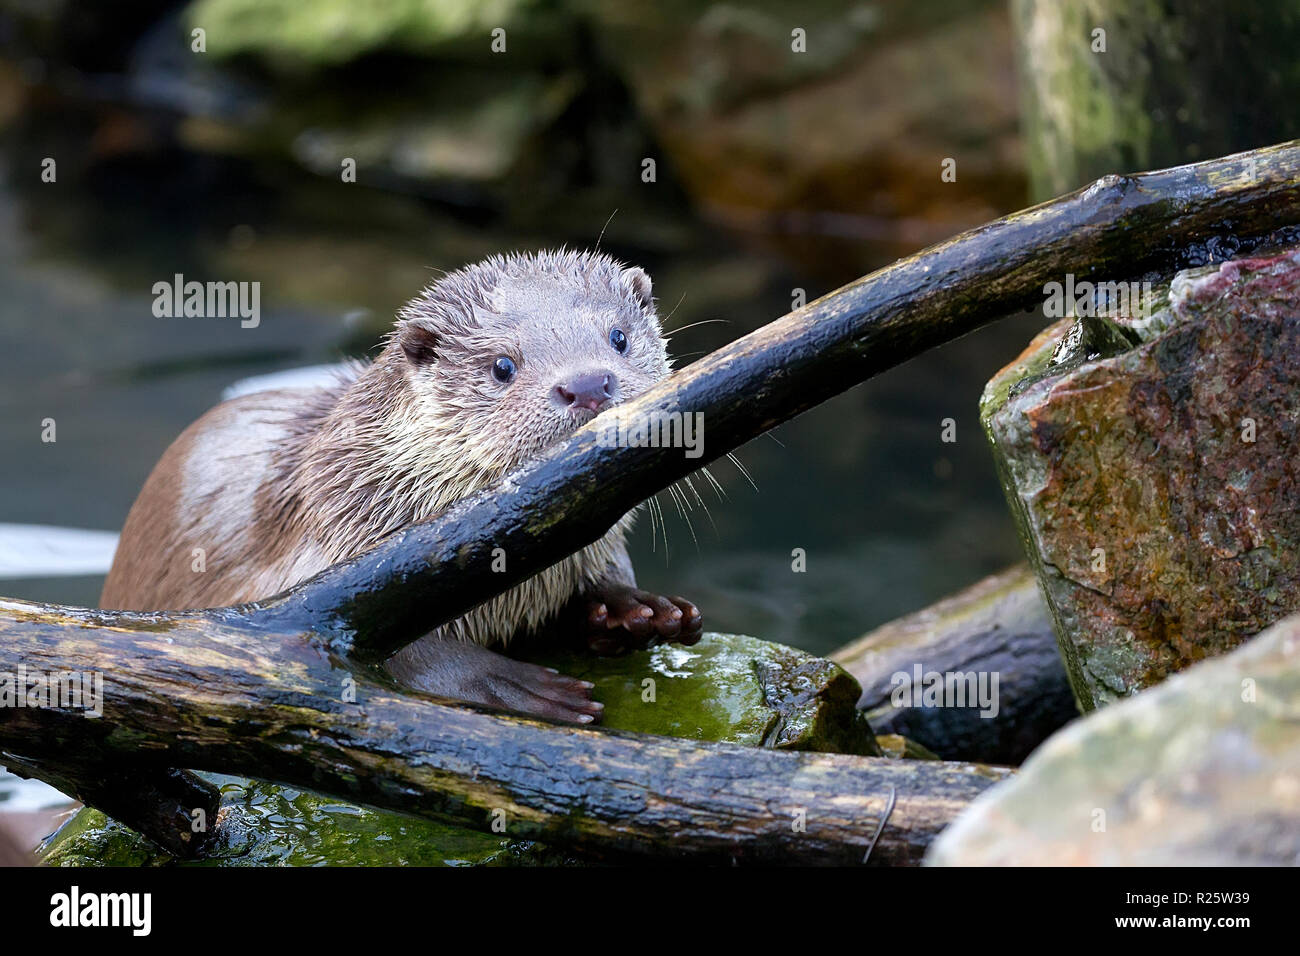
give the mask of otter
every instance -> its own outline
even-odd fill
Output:
[[[671,371],[648,273],[599,253],[548,251],[495,257],[444,275],[401,309],[375,360],[349,363],[329,386],[257,392],[219,404],[186,429],[158,461],[129,513],[99,602],[104,609],[163,610],[224,606],[271,596],[373,546],[403,526],[435,517],[457,501],[485,487],[606,410],[641,393]],[[589,683],[502,654],[512,641],[576,619],[594,653],[608,654],[661,641],[696,643],[702,631],[701,611],[685,598],[660,596],[637,588],[625,542],[636,508],[593,544],[396,652],[384,665],[400,684],[435,695],[560,721],[591,724],[603,714]]]

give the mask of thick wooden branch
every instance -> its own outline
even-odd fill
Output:
[[[1077,279],[1124,279],[1156,267],[1167,271],[1239,253],[1257,238],[1300,223],[1300,145],[1299,141],[1197,164],[1132,176],[1109,176],[1078,192],[995,221],[876,272],[763,327],[696,362],[622,408],[625,417],[702,413],[704,456],[687,459],[680,447],[600,447],[597,419],[542,458],[428,523],[406,529],[365,555],[334,567],[284,595],[246,610],[280,626],[314,626],[356,653],[381,658],[602,536],[621,515],[669,485],[763,432],[868,378],[1009,313],[1043,302],[1045,284],[1073,273]],[[493,549],[503,548],[508,558],[505,573],[492,570]]]
[[[25,769],[44,776],[39,757],[57,754],[60,761],[137,768],[151,777],[172,766],[256,776],[380,807],[488,829],[494,810],[506,813],[507,833],[603,856],[633,855],[715,862],[859,863],[870,849],[872,863],[916,863],[932,839],[976,796],[1010,771],[976,765],[778,751],[650,736],[557,727],[401,693],[328,653],[315,635],[264,631],[216,613],[85,612],[0,600],[0,670],[103,672],[102,717],[88,718],[76,710],[25,707],[0,710],[0,764],[18,757]]]

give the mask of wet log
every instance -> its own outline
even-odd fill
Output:
[[[1011,771],[976,765],[769,750],[618,732],[559,728],[534,720],[497,715],[393,689],[377,672],[336,657],[311,633],[269,632],[225,611],[166,613],[82,611],[0,600],[0,671],[103,673],[102,716],[92,718],[71,707],[10,707],[0,710],[0,761],[16,756],[25,769],[45,778],[43,758],[56,753],[61,764],[136,769],[149,778],[176,766],[264,778],[383,808],[489,829],[495,815],[506,823],[505,833],[604,858],[636,856],[714,862],[862,863],[917,863],[933,838],[976,796]]]
[[[859,704],[877,734],[902,734],[946,759],[1018,765],[1045,739],[1078,715],[1050,615],[1032,570],[1023,564],[986,578],[931,606],[883,625],[829,656],[857,679],[863,689]],[[965,707],[924,707],[920,700],[920,674],[984,674],[997,676],[997,714],[987,718],[976,701]]]

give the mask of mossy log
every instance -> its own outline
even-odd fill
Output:
[[[46,760],[60,781],[79,767],[133,769],[144,788],[175,796],[167,769],[185,767],[259,776],[379,806],[487,826],[490,811],[500,809],[520,835],[596,853],[641,853],[694,858],[836,862],[858,861],[872,846],[878,824],[889,815],[871,859],[882,863],[914,860],[930,836],[1003,771],[966,765],[772,752],[544,725],[403,694],[386,685],[372,663],[597,539],[627,510],[711,460],[874,374],[1043,298],[1044,285],[1070,271],[1080,278],[1116,278],[1239,252],[1260,238],[1300,224],[1300,142],[1194,165],[1128,177],[1108,176],[1082,191],[988,224],[888,267],[789,314],[684,369],[622,408],[623,418],[701,413],[707,427],[703,458],[687,458],[679,447],[603,447],[597,419],[539,459],[434,520],[399,532],[374,549],[274,598],[239,607],[178,614],[127,614],[0,602],[0,669],[103,672],[106,716],[94,721],[58,708],[0,708],[0,750],[40,777]],[[509,557],[504,573],[493,566],[498,547]]]

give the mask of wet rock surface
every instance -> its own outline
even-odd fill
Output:
[[[1224,657],[1200,663],[1151,690],[1090,715],[1066,728],[1033,754],[1015,777],[988,790],[933,845],[925,861],[934,865],[1300,865],[1300,616],[1291,616]]]
[[[544,662],[597,684],[594,696],[606,704],[604,724],[607,728],[784,749],[817,750],[877,755],[882,753],[864,716],[855,707],[860,688],[850,675],[835,664],[794,649],[737,635],[708,634],[694,647],[667,645],[617,658],[552,653]],[[570,862],[566,855],[534,843],[510,838],[507,820],[505,834],[488,834],[351,804],[336,799],[262,782],[221,775],[204,775],[220,786],[223,794],[218,843],[210,858],[194,865],[533,865]],[[174,861],[132,831],[95,810],[83,809],[46,843],[40,858],[48,865],[158,865]],[[924,757],[922,751],[901,741],[889,741],[892,753],[902,757]]]
[[[1300,481],[1297,469],[1300,427],[1294,412],[1300,381],[1300,254],[1294,251],[1180,273],[1170,284],[1164,305],[1156,315],[1120,314],[1113,319],[1144,339],[1130,350],[1054,370],[1047,366],[1074,323],[1067,319],[1047,330],[1015,361],[990,381],[981,403],[981,416],[1028,553],[1040,577],[1057,629],[1074,692],[1085,711],[1150,686],[1191,663],[1227,651],[1300,606]]]
[[[1078,715],[1049,617],[1032,571],[1024,565],[989,577],[932,606],[881,626],[831,656],[863,685],[859,704],[878,734],[902,734],[945,759],[1018,765],[1043,739]],[[997,675],[997,714],[981,716],[981,706],[926,706],[916,693],[896,704],[897,693],[904,684],[913,685],[917,666],[923,673]]]

